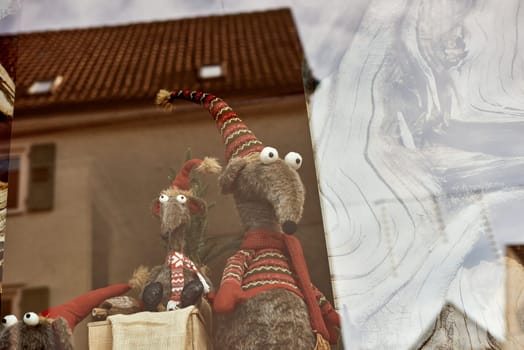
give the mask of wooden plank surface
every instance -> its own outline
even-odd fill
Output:
[[[450,307],[497,342],[505,338],[504,305],[504,244],[524,240],[517,228],[523,225],[524,192],[522,187],[524,168],[524,79],[524,12],[521,0],[439,1],[372,0],[354,38],[335,73],[322,81],[312,100],[311,129],[315,147],[321,194],[337,303],[343,314],[345,343],[348,349],[406,349],[420,346],[428,332]]]

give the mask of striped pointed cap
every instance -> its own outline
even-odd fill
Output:
[[[191,173],[194,169],[197,173],[204,174],[216,174],[220,173],[222,169],[216,158],[205,157],[202,159],[191,159],[185,162],[175,178],[172,182],[170,188],[176,188],[182,190],[189,191],[191,188],[190,184],[191,178]]]
[[[171,187],[175,187],[179,189],[188,191],[190,188],[190,176],[192,169],[198,166],[203,162],[199,159],[192,159],[187,161],[186,161],[179,172],[176,177],[172,182]]]
[[[156,103],[161,106],[168,109],[173,109],[175,99],[182,99],[200,104],[209,111],[214,120],[221,135],[226,148],[225,156],[228,163],[231,158],[244,156],[254,152],[258,152],[262,150],[264,146],[238,116],[227,103],[220,98],[210,94],[198,91],[184,90],[180,90],[169,92],[165,90],[161,90],[157,95]]]

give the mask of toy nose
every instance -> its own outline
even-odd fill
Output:
[[[285,234],[294,234],[297,230],[297,225],[295,222],[291,221],[286,221],[282,224],[282,228]]]

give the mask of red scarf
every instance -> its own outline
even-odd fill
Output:
[[[255,250],[267,248],[279,249],[288,255],[290,259],[290,263],[292,268],[296,274],[298,284],[300,289],[304,296],[304,300],[307,306],[312,329],[324,337],[324,339],[330,339],[328,330],[324,321],[319,304],[315,296],[300,241],[295,236],[268,231],[258,230],[246,234],[241,245],[241,249],[250,250]]]

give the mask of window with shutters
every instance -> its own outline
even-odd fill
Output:
[[[0,162],[2,162],[8,170],[8,178],[4,179],[8,182],[7,205],[8,214],[15,214],[23,212],[26,210],[25,203],[25,199],[27,195],[28,165],[28,157],[27,153],[28,148],[23,146],[12,146],[11,151],[9,156],[5,155],[0,155]]]
[[[8,180],[7,210],[8,215],[17,214],[30,211],[52,210],[54,203],[54,185],[55,163],[55,144],[51,143],[45,144],[36,144],[29,146],[11,146],[11,152],[8,159],[6,156],[0,156],[0,162],[9,163]]]

